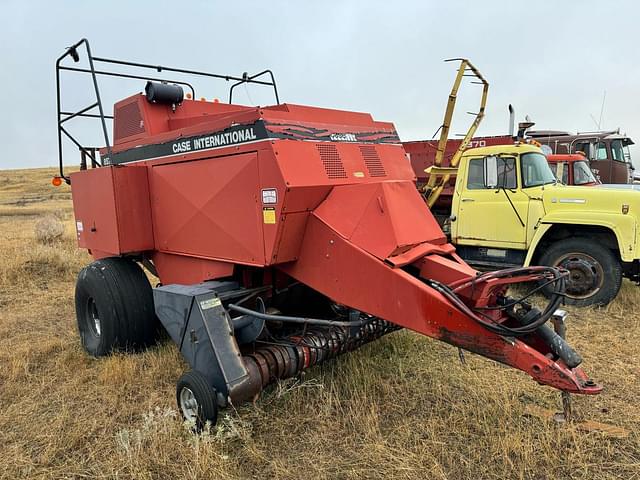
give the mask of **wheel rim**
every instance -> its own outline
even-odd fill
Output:
[[[569,276],[567,280],[566,289],[565,293],[572,298],[581,299],[587,298],[593,296],[602,288],[604,281],[604,272],[601,264],[593,257],[584,253],[571,252],[563,256],[557,261],[556,265],[569,271]]]
[[[89,298],[87,302],[87,322],[89,326],[90,331],[94,336],[99,338],[101,335],[101,321],[98,312],[97,307],[93,298]]]
[[[183,387],[180,392],[179,399],[180,406],[183,415],[186,420],[196,421],[198,416],[198,404],[195,396],[191,389],[187,387]]]

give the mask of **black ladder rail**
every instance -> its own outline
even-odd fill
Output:
[[[62,124],[68,121],[80,117],[96,119],[100,119],[103,137],[107,154],[111,155],[112,149],[107,128],[106,120],[113,120],[113,115],[105,115],[104,111],[97,77],[102,76],[153,81],[167,83],[173,83],[187,87],[191,90],[192,98],[196,98],[195,89],[192,83],[149,76],[103,70],[96,70],[95,63],[99,63],[154,70],[158,72],[164,71],[237,82],[229,89],[229,97],[231,102],[233,89],[239,84],[248,83],[269,86],[273,88],[277,105],[280,104],[275,78],[271,70],[265,70],[249,77],[246,73],[241,77],[230,75],[224,75],[201,71],[126,61],[101,57],[94,57],[87,39],[83,38],[71,46],[56,61],[56,93],[57,111],[59,176],[68,184],[72,183],[70,177],[65,175],[63,157],[63,136],[68,138],[80,149],[81,157],[88,155],[92,158],[92,165],[101,165],[89,151],[96,152],[96,147],[89,148],[82,145]],[[62,111],[61,71],[91,74],[96,102],[75,112]],[[77,63],[80,59],[78,49],[84,45],[90,68],[79,68],[62,65],[62,61],[70,56]],[[270,81],[261,80],[257,79],[267,73],[270,77]],[[98,113],[89,113],[97,107]]]

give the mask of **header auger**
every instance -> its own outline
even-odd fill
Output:
[[[288,104],[260,107],[180,99],[178,83],[165,95],[135,94],[114,104],[114,144],[100,149],[100,157],[70,176],[79,245],[97,260],[80,272],[76,294],[77,317],[83,345],[91,355],[101,356],[115,349],[141,348],[151,343],[160,321],[193,369],[178,381],[177,400],[183,415],[201,426],[206,420],[215,422],[218,407],[255,398],[266,385],[358,347],[402,326],[522,370],[539,382],[571,393],[596,394],[600,390],[579,367],[581,357],[545,324],[561,301],[565,272],[554,268],[533,267],[480,274],[457,257],[414,185],[415,178],[393,124],[376,121],[368,114]],[[508,286],[532,280],[555,286],[556,292],[544,312],[508,295]],[[139,264],[158,278],[161,285],[152,289]],[[139,63],[112,61],[133,68],[157,68]],[[176,74],[195,72],[161,67]],[[255,77],[243,76],[236,81],[255,82]],[[232,76],[210,75],[217,78],[237,80]],[[92,62],[87,74],[96,77]]]

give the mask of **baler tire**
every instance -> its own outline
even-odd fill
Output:
[[[136,313],[132,311],[133,321],[129,321],[129,345],[135,349],[145,348],[153,344],[157,340],[160,323],[155,314],[155,310],[153,296],[153,291],[146,275],[140,265],[133,261],[127,261],[122,265],[123,276],[128,275],[128,279],[132,301],[131,306],[135,305],[138,308]]]
[[[553,243],[539,258],[539,264],[549,266],[563,266],[569,262],[589,264],[589,258],[595,262],[592,267],[597,270],[592,274],[602,276],[601,284],[596,292],[590,295],[571,295],[571,275],[567,280],[567,294],[565,298],[565,304],[579,306],[603,306],[611,302],[617,295],[620,289],[622,281],[622,266],[619,260],[610,249],[590,239],[582,237],[573,237]],[[551,294],[552,286],[543,289],[543,293],[547,296]]]
[[[152,289],[142,269],[132,260],[119,257],[112,257],[95,261],[81,270],[77,278],[75,297],[77,322],[82,344],[88,353],[97,357],[107,355],[114,351],[125,350],[137,350],[148,346],[155,340],[158,322],[154,310]]]
[[[178,381],[176,387],[176,399],[179,411],[184,419],[194,423],[193,427],[194,431],[198,433],[203,431],[206,427],[208,422],[212,426],[216,425],[218,413],[217,394],[215,388],[209,384],[203,374],[195,370],[191,370],[183,374]],[[195,401],[195,404],[189,404],[190,401]]]

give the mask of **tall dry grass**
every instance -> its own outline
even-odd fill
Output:
[[[303,379],[286,381],[269,389],[256,403],[225,411],[218,426],[203,436],[193,436],[181,422],[175,409],[174,384],[185,366],[174,346],[167,342],[140,354],[91,359],[81,350],[76,333],[73,305],[74,275],[90,259],[75,247],[71,207],[66,186],[55,189],[47,183],[53,171],[37,170],[0,173],[0,478],[194,478],[229,479],[262,478],[338,478],[477,479],[640,478],[639,398],[640,392],[640,290],[626,281],[618,299],[605,309],[570,309],[569,339],[585,358],[584,368],[606,386],[604,393],[595,397],[573,397],[577,417],[613,424],[628,429],[628,438],[616,438],[570,425],[557,425],[527,414],[527,406],[558,409],[559,393],[534,383],[525,375],[468,353],[466,366],[459,363],[455,348],[409,332],[398,332],[346,356],[309,371]],[[35,240],[34,227],[39,217],[55,212],[64,218],[66,231],[60,239],[44,245]],[[16,199],[28,198],[41,200],[16,204]]]

